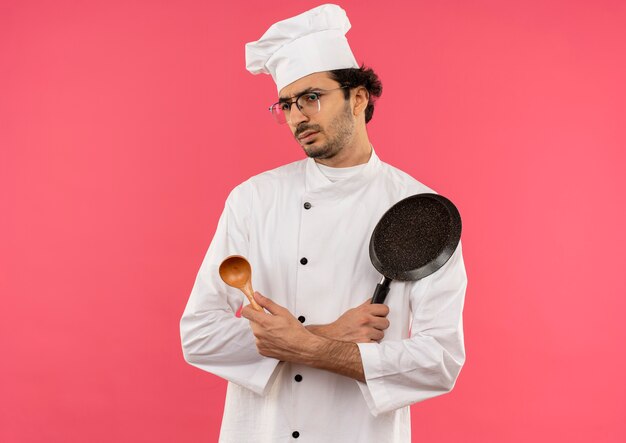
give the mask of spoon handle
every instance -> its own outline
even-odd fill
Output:
[[[241,288],[242,292],[245,294],[253,308],[254,310],[262,312],[263,308],[258,304],[254,298],[253,294],[253,290],[250,281],[248,281],[245,286]]]

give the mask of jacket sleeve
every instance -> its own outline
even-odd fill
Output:
[[[248,300],[236,289],[228,287],[220,278],[218,271],[221,261],[229,255],[247,255],[249,247],[248,229],[250,205],[240,184],[229,196],[219,222],[213,239],[201,266],[180,323],[180,330],[183,353],[187,362],[194,366],[228,380],[261,395],[266,392],[271,383],[278,360],[261,356],[258,352],[248,320],[236,317],[236,313],[243,301],[247,304]]]
[[[410,337],[406,339],[385,341],[378,343],[358,343],[364,369],[366,383],[358,382],[359,386],[371,412],[374,416],[449,392],[453,387],[465,360],[462,316],[467,280],[460,243],[457,249],[449,260],[441,269],[411,286],[410,299],[412,320]]]

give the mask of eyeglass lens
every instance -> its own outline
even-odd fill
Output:
[[[320,95],[316,93],[307,93],[297,97],[296,102],[280,102],[273,105],[271,109],[275,119],[279,124],[283,124],[289,121],[291,110],[294,104],[297,106],[301,113],[308,117],[320,111],[320,101],[319,99]]]

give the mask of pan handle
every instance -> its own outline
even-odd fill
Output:
[[[384,303],[384,301],[389,291],[390,287],[389,287],[392,280],[390,278],[383,276],[381,282],[377,285],[373,295],[371,303],[374,304],[380,304]]]

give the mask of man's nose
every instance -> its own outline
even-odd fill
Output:
[[[293,103],[290,110],[289,122],[293,127],[298,126],[298,124],[304,121],[308,120],[308,117],[302,113],[302,112],[299,108],[296,103]]]

